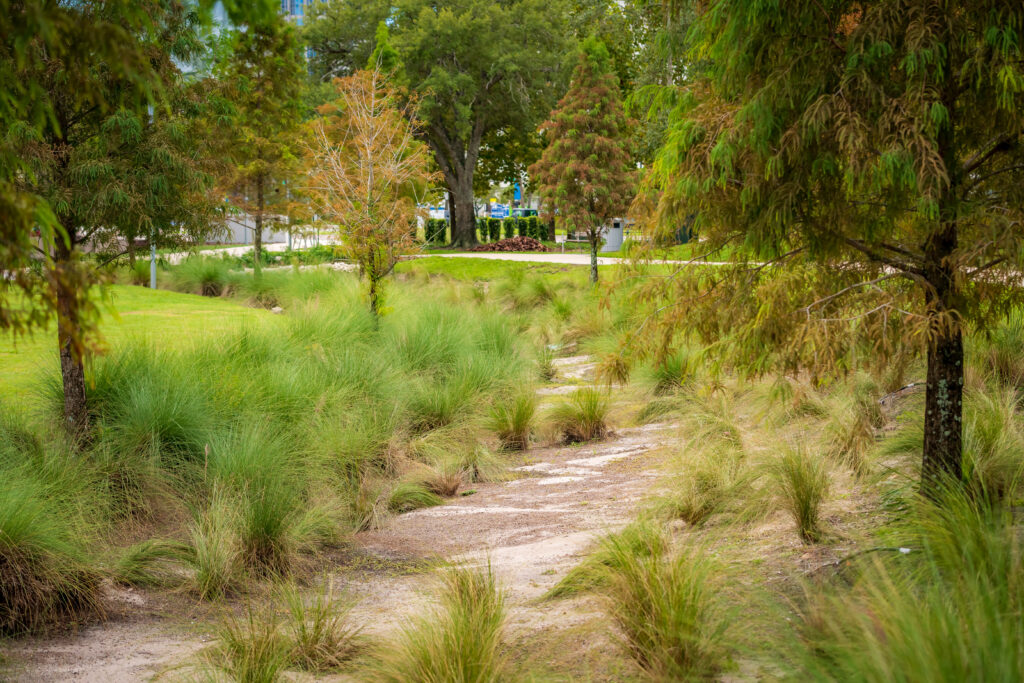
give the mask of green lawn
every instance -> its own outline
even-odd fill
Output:
[[[99,327],[107,346],[112,348],[122,344],[152,342],[164,348],[187,346],[211,332],[234,329],[247,320],[265,319],[273,315],[269,312],[240,305],[237,301],[211,298],[132,286],[116,285],[108,289],[109,300]],[[0,395],[7,404],[13,406],[24,403],[28,391],[44,371],[56,371],[58,360],[55,333],[52,329],[38,332],[31,337],[14,340],[8,335],[0,336]]]
[[[548,264],[536,262],[505,261],[482,258],[448,258],[437,256],[429,256],[399,263],[395,272],[403,273],[423,272],[429,274],[442,274],[458,280],[470,281],[499,279],[517,271],[543,275],[586,278],[586,267],[564,264]]]

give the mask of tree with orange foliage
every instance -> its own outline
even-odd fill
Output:
[[[335,225],[347,256],[359,264],[361,275],[366,278],[370,310],[376,317],[381,314],[382,282],[393,270],[400,257],[414,249],[414,225],[421,213],[416,200],[437,177],[429,169],[430,159],[427,147],[415,138],[417,123],[410,102],[400,99],[379,66],[334,81],[339,99],[320,108],[321,116],[312,122],[312,139],[307,148],[309,179],[308,191],[315,211],[327,222]]]

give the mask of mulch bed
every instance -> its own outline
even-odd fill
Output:
[[[519,236],[511,238],[505,239],[498,241],[479,245],[470,249],[470,251],[479,252],[517,252],[521,251],[540,252],[547,252],[550,250],[539,241],[530,237]]]

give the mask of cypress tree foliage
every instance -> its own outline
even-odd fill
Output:
[[[428,147],[415,138],[417,122],[408,103],[402,104],[397,92],[390,86],[387,75],[378,67],[333,82],[339,99],[320,108],[321,116],[312,123],[312,140],[307,149],[308,191],[318,212],[337,227],[345,253],[358,263],[366,283],[369,308],[375,319],[382,313],[384,279],[391,273],[402,255],[413,251],[414,243],[408,227],[424,216],[418,205],[435,177],[429,170],[430,158]],[[442,240],[445,226],[441,221],[440,226],[428,224],[428,239],[439,226]]]
[[[234,34],[231,49],[213,71],[217,81],[220,138],[220,151],[227,162],[219,182],[234,209],[242,211],[253,219],[254,268],[256,276],[260,275],[263,229],[277,222],[279,216],[291,211],[287,186],[294,185],[300,168],[300,134],[303,111],[301,95],[304,75],[303,57],[293,26],[277,15],[270,20],[254,24]]]
[[[591,283],[598,282],[597,253],[601,238],[601,230],[611,219],[624,213],[633,195],[635,171],[629,152],[630,123],[623,110],[617,79],[611,67],[609,55],[603,43],[595,38],[588,38],[583,44],[569,90],[541,129],[549,142],[539,161],[530,168],[530,173],[548,212],[558,209],[557,217],[569,231],[585,231],[589,239],[591,255]]]
[[[725,338],[756,370],[809,368],[818,373],[849,367],[853,344],[886,364],[909,345],[919,344],[927,354],[923,490],[933,493],[940,479],[961,479],[961,424],[965,325],[983,325],[1018,300],[1024,241],[1024,4],[1001,0],[868,2],[848,0],[795,0],[783,4],[742,0],[706,4],[692,31],[692,82],[680,92],[666,144],[656,158],[637,209],[650,208],[650,222],[668,233],[693,215],[709,255],[727,245],[735,248],[736,268],[698,269],[652,286],[650,293],[671,300],[664,330],[688,326],[717,341]]]
[[[31,85],[32,101],[12,108],[0,127],[5,159],[15,159],[17,171],[7,178],[16,195],[28,199],[41,233],[38,243],[31,235],[32,220],[18,226],[42,261],[42,277],[34,280],[24,261],[13,263],[17,277],[28,282],[30,296],[15,302],[23,321],[40,312],[55,312],[63,389],[66,426],[71,433],[79,433],[88,425],[83,358],[94,338],[90,333],[99,314],[90,291],[99,278],[96,267],[131,253],[137,236],[169,245],[203,237],[208,225],[207,196],[210,180],[198,150],[194,116],[198,108],[193,93],[184,83],[177,66],[194,57],[201,46],[196,30],[199,17],[180,3],[154,2],[85,2],[63,5],[57,23],[60,40],[71,39],[76,22],[99,29],[103,38],[72,46],[29,38],[23,60],[6,50],[2,70]],[[148,77],[143,83],[137,79],[140,72]],[[92,258],[82,258],[87,248]]]

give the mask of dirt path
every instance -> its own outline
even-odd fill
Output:
[[[356,535],[353,566],[332,578],[361,600],[351,616],[371,635],[384,635],[429,604],[438,584],[430,571],[408,570],[412,567],[429,567],[431,559],[492,568],[508,595],[512,641],[530,640],[531,635],[549,628],[569,628],[588,617],[586,604],[544,603],[536,600],[578,562],[596,536],[621,526],[634,516],[637,504],[653,486],[661,448],[669,441],[670,425],[651,425],[619,430],[606,441],[584,445],[533,448],[513,471],[517,478],[502,482],[477,484],[445,505],[393,517],[384,528]],[[112,621],[84,629],[76,635],[53,639],[26,639],[9,644],[6,649],[12,661],[7,674],[17,681],[71,680],[110,683],[145,680],[181,664],[210,641],[210,626],[200,617],[187,620],[162,616],[150,606],[140,605]],[[571,381],[586,376],[592,367],[585,356],[562,360],[558,373]],[[548,384],[541,394],[563,393]]]

